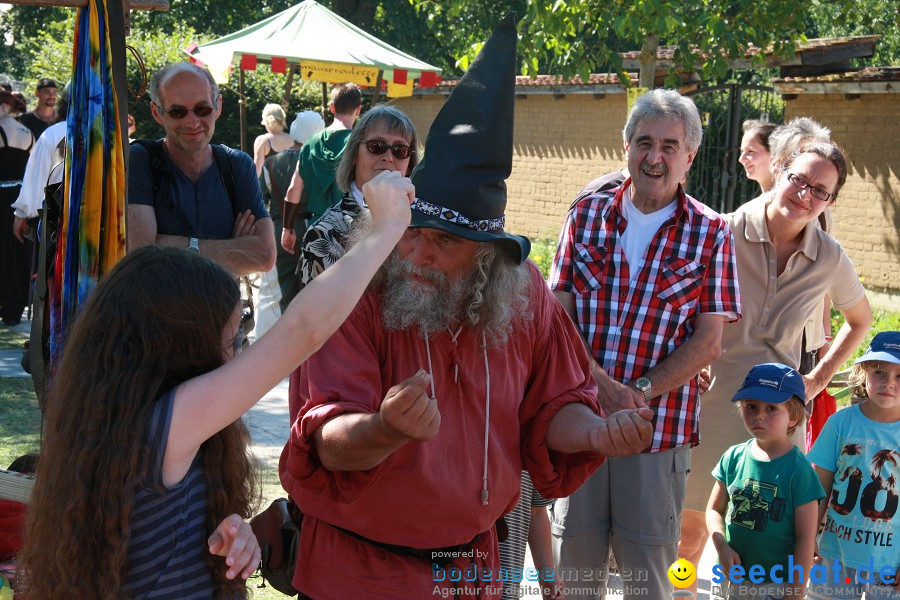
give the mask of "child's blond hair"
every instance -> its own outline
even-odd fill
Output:
[[[848,377],[848,382],[851,388],[851,392],[852,396],[862,399],[869,398],[866,390],[867,370],[871,368],[877,368],[881,365],[881,361],[865,361],[853,365]]]

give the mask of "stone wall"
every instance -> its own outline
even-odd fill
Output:
[[[516,112],[513,171],[509,181],[508,230],[537,239],[557,238],[571,198],[591,179],[622,167],[625,162],[621,133],[626,117],[626,96],[621,93],[601,94],[518,94],[515,103]],[[786,117],[809,116],[832,128],[834,139],[846,149],[850,157],[848,181],[841,193],[834,211],[835,236],[843,245],[856,266],[867,288],[885,291],[895,300],[900,292],[900,162],[897,151],[900,134],[900,94],[867,94],[849,96],[842,94],[798,94],[787,98]],[[432,122],[447,96],[438,94],[424,94],[393,101],[395,105],[411,117],[423,142]]]
[[[885,289],[900,293],[900,155],[897,150],[900,137],[900,94],[865,94],[852,96],[841,94],[801,94],[787,97],[785,119],[806,115],[828,126],[832,132],[832,138],[846,150],[849,158],[847,181],[834,206],[834,236],[839,240],[854,263],[867,288]]]
[[[625,162],[621,133],[626,117],[626,96],[621,93],[598,95],[588,94],[568,94],[561,98],[550,94],[517,95],[515,106],[514,155],[512,174],[507,182],[508,189],[507,230],[537,239],[557,238],[570,202],[586,183],[600,175],[622,168]],[[396,100],[392,103],[411,117],[423,143],[429,127],[446,98],[444,95],[430,94]]]

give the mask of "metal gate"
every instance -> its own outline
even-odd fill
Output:
[[[689,194],[715,210],[724,213],[731,212],[745,202],[759,195],[760,189],[756,181],[748,180],[742,166],[738,162],[743,120],[758,119],[776,123],[782,123],[784,107],[783,99],[773,88],[753,85],[729,84],[699,89],[685,94],[695,102],[703,122],[703,141],[688,175],[687,189]]]

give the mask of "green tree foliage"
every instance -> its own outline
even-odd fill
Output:
[[[654,72],[656,44],[675,46],[674,62],[683,68],[695,68],[706,81],[730,79],[729,61],[743,58],[747,47],[769,48],[777,55],[789,54],[797,41],[813,37],[881,34],[875,57],[864,64],[900,65],[900,0],[700,0],[689,2],[670,0],[528,0],[488,3],[477,0],[408,0],[427,23],[440,45],[458,59],[457,64],[463,68],[497,21],[511,8],[522,18],[519,22],[520,41],[519,50],[524,74],[550,73],[570,77],[577,74],[585,78],[592,72],[614,71],[625,77],[620,51],[641,49],[646,54],[645,73]],[[755,61],[761,68],[763,59],[760,55]]]
[[[371,30],[374,21],[375,15],[380,5],[380,3],[369,0],[331,0],[330,5],[330,9],[355,25],[367,31]]]
[[[772,48],[776,54],[789,54],[795,41],[803,37],[806,2],[798,0],[705,0],[694,2],[681,2],[666,0],[557,0],[553,3],[529,0],[522,50],[532,73],[541,68],[540,59],[550,53],[553,57],[548,71],[568,76],[578,73],[584,77],[591,71],[613,70],[623,75],[622,60],[609,40],[611,36],[631,44],[632,49],[640,48],[648,54],[646,60],[642,57],[642,72],[655,70],[655,44],[675,46],[674,62],[682,67],[697,69],[705,80],[719,79],[727,73],[729,60],[743,58],[747,47]]]
[[[524,15],[529,0],[497,0],[493,2],[430,0],[383,0],[373,27],[373,33],[406,52],[418,58],[443,69],[445,78],[461,75],[475,56],[493,28],[508,12],[515,11],[520,18]]]
[[[135,48],[143,60],[145,68],[144,73],[130,52],[127,57],[127,76],[130,89],[136,92],[140,89],[142,78],[146,80],[158,69],[168,63],[184,61],[186,57],[182,50],[190,44],[204,39],[190,26],[177,20],[164,29],[134,24],[126,43]],[[47,75],[63,83],[70,78],[76,12],[71,10],[64,13],[62,20],[47,24],[23,44],[17,46],[26,58],[22,78],[29,83]],[[245,89],[249,142],[265,131],[260,122],[262,107],[268,102],[282,103],[286,76],[271,73],[268,66],[262,65],[255,71],[245,73]],[[235,147],[240,146],[239,105],[237,75],[233,74],[230,84],[220,87],[223,98],[223,111],[217,123],[215,141]],[[129,96],[129,112],[135,117],[137,129],[136,137],[160,137],[164,132],[151,116],[149,95],[145,94],[138,100]],[[289,120],[300,110],[318,109],[321,101],[321,85],[295,80],[288,108]]]
[[[251,154],[254,139],[267,131],[261,124],[262,109],[266,103],[282,104],[286,76],[282,74],[272,73],[267,65],[259,65],[256,71],[245,72],[245,87],[247,128],[248,134],[246,151]],[[227,85],[221,87],[223,110],[216,126],[215,141],[237,148],[240,144],[238,77],[236,70]],[[305,110],[321,110],[321,83],[301,80],[295,74],[289,105],[287,111],[288,127],[298,112]],[[163,131],[157,126],[160,136]],[[147,102],[149,112],[149,98]]]
[[[206,36],[210,39],[227,35],[284,10],[296,4],[297,0],[169,0],[170,7],[168,11],[132,11],[132,26],[136,29],[169,31],[179,27],[190,27],[200,35]]]
[[[807,20],[807,36],[811,38],[880,34],[881,37],[876,44],[875,56],[871,59],[857,60],[856,66],[863,66],[867,65],[880,66],[900,65],[900,0],[840,0],[836,1],[819,1],[811,4]]]
[[[23,79],[30,56],[27,47],[44,32],[48,31],[52,25],[66,21],[72,10],[58,7],[18,6],[14,5],[4,12],[0,12],[0,73],[6,73],[17,79]]]
[[[866,64],[900,64],[900,0],[705,0],[681,2],[670,0],[453,0],[321,0],[323,4],[350,21],[405,52],[444,69],[446,78],[462,73],[498,21],[512,9],[519,17],[521,71],[528,74],[545,73],[587,76],[590,72],[623,71],[619,52],[646,48],[654,43],[675,45],[675,63],[690,68],[693,64],[707,81],[732,77],[727,59],[742,56],[748,43],[788,51],[802,34],[812,37],[882,33],[875,58]],[[133,11],[131,36],[126,40],[144,56],[149,74],[166,62],[185,59],[181,49],[193,42],[202,42],[231,33],[296,4],[297,0],[172,0],[169,12]],[[14,5],[0,15],[0,72],[26,82],[26,88],[45,75],[66,81],[70,67],[74,9]],[[263,104],[281,100],[285,78],[262,67],[246,74],[246,98],[250,140],[263,130],[256,124]],[[236,75],[230,85],[223,88],[224,108],[216,139],[238,145]],[[321,91],[319,84],[295,82],[289,109],[289,119],[298,110],[318,107]],[[156,132],[145,98],[135,109],[141,136]],[[135,88],[139,80],[135,61],[129,56],[129,80]]]

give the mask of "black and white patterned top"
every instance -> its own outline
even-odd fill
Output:
[[[346,252],[345,243],[354,221],[365,209],[362,203],[362,194],[354,184],[351,192],[345,193],[340,202],[327,209],[320,218],[310,225],[303,236],[297,270],[301,288],[310,283],[314,278],[336,262]]]

